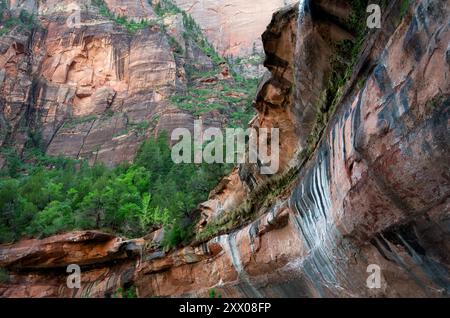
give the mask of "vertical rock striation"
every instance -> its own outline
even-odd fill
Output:
[[[1,37],[0,52],[0,144],[4,147],[14,147],[20,154],[26,143],[35,139],[41,141],[39,146],[49,155],[58,155],[87,160],[91,163],[99,161],[111,166],[133,160],[140,144],[151,135],[181,127],[193,129],[194,120],[198,118],[192,111],[180,109],[170,100],[172,96],[186,92],[188,79],[186,73],[188,68],[200,72],[211,71],[215,68],[211,57],[204,53],[194,41],[185,41],[183,37],[185,30],[181,14],[167,16],[160,22],[148,0],[109,0],[104,2],[109,11],[108,15],[93,2],[87,0],[67,1],[18,1],[11,1],[10,10],[17,15],[22,9],[38,15],[38,23],[32,28],[25,30],[14,28]],[[204,127],[221,126],[231,117],[228,110],[223,111],[214,110],[203,113]],[[125,17],[129,23],[147,21],[149,26],[136,30],[130,29],[117,22],[118,17]],[[175,51],[172,41],[180,41],[184,53],[182,58]],[[226,82],[231,80],[219,73],[218,78]]]
[[[339,20],[351,14],[350,1],[338,1],[331,7],[324,5],[325,1],[301,1],[299,6],[290,7],[276,13],[263,38],[267,55],[266,64],[272,74],[262,82],[255,105],[259,114],[252,124],[256,127],[278,127],[281,131],[281,147],[285,155],[281,176],[265,177],[258,175],[254,166],[244,165],[222,182],[203,206],[206,217],[202,221],[201,230],[224,217],[232,224],[186,247],[167,253],[158,248],[159,237],[156,233],[124,245],[130,252],[121,263],[110,265],[109,260],[94,258],[90,266],[84,265],[86,275],[77,295],[105,296],[119,286],[135,285],[139,296],[206,296],[213,287],[220,296],[236,297],[447,297],[450,290],[449,229],[449,116],[450,94],[449,79],[450,7],[445,0],[415,0],[404,14],[400,14],[401,1],[392,1],[384,10],[382,29],[369,32],[343,86],[335,90],[328,85],[336,66],[332,62],[337,53],[335,44],[354,36]],[[18,246],[2,246],[0,256],[1,265],[10,271],[11,282],[0,284],[0,296],[74,296],[62,283],[65,274],[42,271],[41,264],[51,265],[48,252],[39,257],[30,257],[42,247],[24,251],[17,257]],[[367,283],[369,265],[377,265],[381,271],[381,288],[369,289]],[[32,293],[26,288],[16,289],[25,282],[35,282],[40,287]],[[241,203],[252,196],[255,204],[249,209],[242,208]],[[56,237],[48,248],[56,247],[66,239]],[[127,280],[116,279],[120,273],[132,273]],[[332,17],[335,23],[324,24],[323,16]],[[235,211],[251,212],[251,219]],[[97,246],[104,246],[108,238],[104,238]],[[84,264],[88,264],[91,256],[86,254]],[[123,254],[113,253],[114,257],[123,258]],[[326,96],[334,92],[334,100]]]
[[[262,50],[262,44],[260,40],[260,36],[266,26],[270,21],[270,15],[282,7],[295,2],[291,0],[261,0],[256,4],[250,1],[234,0],[219,1],[209,0],[197,0],[193,1],[183,0],[175,0],[176,4],[194,17],[194,18],[200,25],[210,40],[215,46],[221,55],[246,56],[251,55]]]
[[[96,7],[88,5],[86,1],[70,2],[81,9],[81,23],[75,27],[67,21],[72,11],[67,2],[56,3],[39,1],[35,4],[40,15],[40,25],[29,31],[13,31],[2,37],[1,66],[5,73],[0,84],[2,91],[2,146],[13,146],[20,151],[28,139],[27,129],[42,134],[43,146],[47,154],[87,159],[92,163],[98,160],[110,165],[132,160],[140,143],[148,136],[149,128],[154,128],[159,124],[155,117],[167,112],[183,116],[183,112],[170,105],[168,98],[182,82],[177,80],[177,66],[166,36],[157,26],[145,28],[134,34],[111,21],[100,16]],[[129,0],[126,13],[138,18],[143,13],[147,19],[154,15],[150,7],[145,6],[149,11],[141,10],[136,0],[134,7]],[[120,9],[116,2],[111,1],[110,5]],[[188,114],[184,114],[185,121],[192,120]],[[17,2],[17,10],[24,8]]]

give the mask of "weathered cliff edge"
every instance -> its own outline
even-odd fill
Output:
[[[348,83],[339,89],[337,103],[327,104],[328,82],[332,73],[333,43],[351,36],[337,23],[326,23],[323,17],[346,15],[346,1],[338,2],[336,6],[321,7],[322,1],[289,8],[276,14],[263,37],[267,56],[266,65],[273,75],[262,83],[256,103],[259,115],[251,124],[257,127],[280,127],[283,171],[293,171],[294,180],[266,195],[252,212],[252,222],[241,217],[222,235],[197,241],[197,244],[166,254],[157,248],[161,234],[157,232],[138,240],[127,241],[94,232],[66,234],[40,241],[27,241],[0,248],[0,265],[9,271],[8,282],[0,284],[0,295],[4,297],[32,296],[101,297],[111,295],[121,286],[136,286],[139,297],[160,296],[207,296],[212,287],[223,297],[361,297],[365,296],[384,297],[446,297],[450,291],[449,214],[449,76],[450,52],[449,7],[446,1],[416,0],[403,17],[399,16],[400,1],[393,1],[385,10],[381,29],[370,33]],[[245,199],[258,191],[268,180],[255,174],[253,166],[242,166],[221,184],[202,207],[203,219],[201,228],[206,228],[224,215],[232,215]],[[77,262],[83,269],[81,290],[67,289],[65,266]],[[381,289],[369,289],[366,284],[369,264],[377,264],[381,270]],[[317,112],[324,104],[335,107],[329,111]]]
[[[236,55],[241,56],[247,56],[262,51],[262,43],[259,37],[269,22],[272,14],[287,4],[292,4],[297,1],[291,0],[259,0],[257,3],[249,1],[235,0],[217,1],[213,0],[175,0],[176,4],[194,17],[195,20],[199,23],[206,34],[222,56]]]
[[[105,17],[93,2],[85,0],[18,0],[10,2],[10,9],[17,14],[23,9],[36,16],[36,24],[28,30],[13,28],[0,37],[0,147],[13,148],[18,154],[22,154],[27,145],[42,149],[47,155],[84,159],[91,163],[100,162],[113,166],[133,160],[141,143],[149,137],[166,130],[169,134],[176,128],[183,127],[193,130],[194,120],[201,118],[205,127],[223,127],[230,116],[229,110],[212,109],[199,116],[188,110],[179,108],[171,101],[171,97],[187,92],[189,77],[186,71],[210,74],[205,76],[213,90],[215,83],[229,84],[233,82],[226,65],[221,70],[215,69],[212,59],[190,38],[185,39],[182,35],[187,32],[181,14],[168,15],[163,19],[157,16],[147,1],[133,0],[109,0],[105,2],[112,14],[124,15],[130,20],[146,19],[150,25],[134,32],[117,23],[110,17]],[[177,54],[174,45],[176,41],[184,54]],[[0,153],[0,169],[5,163],[5,158]],[[79,12],[80,24],[73,23],[76,16]]]

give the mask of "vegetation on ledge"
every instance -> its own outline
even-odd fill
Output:
[[[213,78],[221,72],[221,64],[227,62],[224,58],[220,56],[206,37],[200,27],[190,15],[178,7],[170,0],[162,0],[153,6],[156,14],[162,19],[166,17],[178,14],[182,16],[184,28],[183,37],[187,45],[194,45],[210,58],[214,67],[210,70],[198,70],[189,65],[185,66],[186,72],[188,79],[188,88],[186,93],[171,96],[171,102],[180,109],[186,110],[198,116],[214,110],[222,112],[226,112],[230,114],[230,119],[228,125],[232,127],[245,127],[255,114],[252,103],[256,93],[258,83],[258,79],[246,79],[238,74],[231,71],[233,79],[217,81],[217,83],[203,85],[195,82],[200,79]],[[174,37],[166,33],[168,37],[170,46],[175,54],[186,58],[185,53],[181,46]]]
[[[264,183],[260,185],[250,193],[249,197],[237,208],[224,214],[209,224],[201,231],[196,234],[195,240],[195,244],[199,244],[207,241],[218,235],[228,233],[237,228],[244,226],[257,218],[260,211],[266,210],[272,206],[280,196],[284,194],[286,190],[290,188],[294,183],[298,174],[299,169],[293,168],[278,176],[273,177]]]
[[[161,0],[153,6],[153,8],[156,14],[162,19],[169,16],[180,14],[182,15],[183,23],[185,29],[183,35],[184,39],[188,42],[191,41],[196,44],[199,49],[212,60],[216,67],[225,60],[219,55],[203,33],[200,27],[190,15],[183,10],[182,10],[170,0]],[[169,41],[176,54],[184,55],[184,53],[176,39],[169,35]]]
[[[279,176],[272,178],[251,192],[250,196],[236,209],[226,213],[206,226],[202,231],[197,234],[195,240],[197,244],[207,241],[215,236],[228,233],[253,221],[261,210],[270,208],[278,197],[291,187],[302,167],[313,154],[319,142],[325,128],[343,97],[345,87],[349,84],[368,33],[366,25],[366,14],[367,0],[355,0],[352,3],[353,13],[348,21],[342,21],[349,30],[356,30],[355,39],[342,41],[336,44],[334,58],[332,62],[332,72],[329,79],[329,83],[317,108],[317,116],[315,125],[307,140],[307,145],[299,155],[298,166]],[[378,2],[383,7],[387,6],[384,0]],[[406,0],[404,6],[408,5]]]
[[[5,1],[0,1],[0,36],[4,35],[16,28],[22,32],[26,30],[31,31],[34,27],[38,25],[38,22],[35,17],[24,10],[20,11],[19,15],[15,16],[10,12],[9,12]]]
[[[157,22],[144,19],[138,22],[131,20],[124,16],[118,16],[113,14],[103,0],[92,0],[92,4],[99,9],[99,13],[103,16],[126,28],[130,33],[134,33],[141,29],[143,29],[155,24]]]
[[[227,82],[223,81],[212,85],[200,87],[197,85],[189,85],[188,90],[184,95],[175,95],[171,97],[171,102],[179,108],[185,110],[189,111],[198,116],[213,110],[217,110],[230,113],[229,127],[247,127],[247,125],[254,115],[254,110],[252,106],[254,96],[256,95],[256,90],[258,81],[254,79],[250,79],[241,81]]]

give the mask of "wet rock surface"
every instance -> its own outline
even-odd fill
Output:
[[[137,279],[138,286],[155,286],[149,294],[174,295],[206,295],[208,288],[214,288],[224,296],[264,297],[348,297],[375,296],[379,297],[422,296],[442,297],[449,294],[448,234],[446,227],[449,210],[448,160],[445,159],[448,148],[449,69],[446,65],[446,54],[450,33],[447,24],[438,22],[446,19],[449,8],[443,2],[417,1],[398,26],[374,34],[360,57],[374,63],[371,68],[356,75],[365,83],[348,88],[314,152],[300,171],[298,178],[287,198],[281,197],[255,221],[244,227],[210,241],[211,249],[220,252],[212,258],[195,265],[186,265],[155,275]],[[367,288],[368,267],[371,263],[381,268],[381,289]],[[297,31],[297,38],[308,32],[308,23],[314,23],[314,16],[305,16]],[[288,20],[297,18],[288,10],[283,13],[284,19],[278,19],[285,30],[292,27]],[[420,35],[422,48],[413,50],[404,50],[412,38]],[[187,271],[193,279],[178,283],[175,278]],[[297,77],[297,89],[303,91],[308,78]],[[394,6],[385,18],[389,21],[395,14]],[[267,60],[289,60],[276,58],[282,54],[275,54]],[[275,51],[276,43],[268,46],[269,53]],[[273,77],[284,73],[272,68]],[[278,38],[284,45],[283,36],[269,37],[265,38]],[[265,111],[258,115],[263,118],[269,112]],[[205,266],[211,270],[206,275]],[[420,18],[422,28],[417,27]]]
[[[258,116],[252,124],[271,123],[292,132],[289,138],[281,139],[281,149],[287,149],[284,168],[301,163],[294,181],[257,213],[253,221],[199,244],[164,253],[158,246],[159,232],[135,241],[130,255],[113,252],[114,264],[107,261],[85,267],[81,289],[73,291],[65,287],[65,273],[45,272],[40,267],[49,264],[49,250],[41,257],[26,256],[43,249],[21,250],[21,244],[0,247],[0,261],[8,270],[10,282],[0,284],[0,293],[3,297],[30,296],[34,297],[87,295],[95,297],[109,296],[117,287],[134,284],[140,297],[165,296],[207,296],[211,288],[224,297],[447,297],[450,291],[449,234],[449,114],[450,98],[448,54],[450,35],[448,20],[450,9],[446,1],[416,0],[402,18],[398,16],[400,2],[396,1],[388,7],[384,16],[386,27],[370,33],[337,106],[312,151],[306,158],[300,155],[307,145],[305,135],[296,135],[299,129],[307,135],[313,130],[304,123],[315,123],[308,115],[308,107],[298,96],[316,96],[324,84],[320,81],[314,83],[301,71],[312,62],[307,52],[318,54],[311,42],[324,35],[319,32],[317,16],[305,7],[291,7],[276,14],[265,35],[267,57],[266,64],[273,73],[262,83],[256,104]],[[252,166],[239,168],[212,193],[211,200],[204,204],[203,227],[216,215],[230,212],[252,192],[252,183],[261,184],[266,181]],[[367,287],[369,265],[377,265],[381,271],[381,286],[373,289]],[[117,239],[101,236],[101,241],[94,244],[115,251],[109,244]],[[101,249],[96,256],[82,256],[79,261],[103,259],[105,250]],[[345,16],[346,7],[337,5],[328,13]],[[51,238],[50,249],[66,241],[67,236]],[[319,65],[319,77],[327,75],[330,66],[325,62]],[[33,243],[45,247],[45,241]],[[329,46],[324,53],[333,54]],[[63,256],[59,265],[67,264]],[[23,273],[26,268],[34,271]]]

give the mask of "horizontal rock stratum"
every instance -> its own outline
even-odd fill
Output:
[[[193,130],[194,120],[199,117],[191,111],[177,107],[170,99],[176,95],[184,96],[188,88],[189,77],[186,71],[201,73],[215,72],[220,74],[210,74],[205,80],[233,84],[227,69],[224,75],[214,68],[212,57],[202,51],[192,38],[201,35],[193,34],[189,39],[184,36],[187,31],[181,13],[158,17],[147,0],[104,0],[110,14],[133,21],[148,20],[149,26],[133,32],[106,15],[90,0],[25,0],[11,1],[11,8],[17,15],[22,9],[36,16],[39,24],[32,30],[11,31],[1,36],[0,47],[0,92],[1,96],[0,145],[4,147],[13,147],[19,154],[30,139],[23,125],[39,134],[42,140],[42,147],[48,155],[84,159],[91,163],[100,162],[113,166],[133,160],[141,143],[147,138],[166,131],[170,134],[175,128],[183,127]],[[201,115],[205,128],[212,126],[222,126],[231,117],[230,110],[211,109]],[[69,22],[78,7],[80,16],[77,26]],[[213,90],[215,86],[189,84],[194,87]],[[252,66],[256,75],[263,70],[260,64]],[[181,48],[182,54],[174,51],[173,44],[174,40]],[[250,50],[252,43],[241,43],[241,48]],[[232,36],[241,30],[231,30],[227,35]],[[273,12],[267,11],[264,18],[268,20]],[[0,168],[4,166],[3,157],[0,153]]]
[[[250,124],[255,127],[280,127],[283,174],[271,178],[260,176],[252,165],[241,165],[211,193],[210,200],[201,205],[202,219],[198,227],[199,232],[227,216],[232,226],[169,253],[159,249],[160,231],[143,238],[129,241],[96,232],[69,233],[43,240],[25,241],[0,248],[0,265],[8,270],[9,281],[0,285],[0,296],[5,297],[110,297],[119,287],[135,285],[139,297],[207,296],[211,288],[224,297],[445,297],[450,293],[449,199],[450,190],[449,159],[450,53],[449,4],[443,0],[414,0],[406,13],[400,10],[402,1],[392,1],[383,10],[382,29],[370,31],[344,85],[333,102],[322,96],[330,92],[329,81],[334,71],[333,58],[337,42],[354,36],[339,23],[339,18],[350,14],[349,1],[336,1],[335,6],[324,6],[322,1],[305,1],[277,12],[263,36],[267,67],[271,73],[261,83],[255,106],[259,114]],[[65,267],[74,260],[83,267],[81,289],[67,289]],[[376,265],[381,271],[381,288],[367,288],[370,265]],[[331,112],[316,116],[323,105],[332,106]],[[249,209],[238,209],[246,199],[254,205]],[[332,16],[332,23],[323,21],[324,16]],[[250,211],[251,217],[235,211]]]

